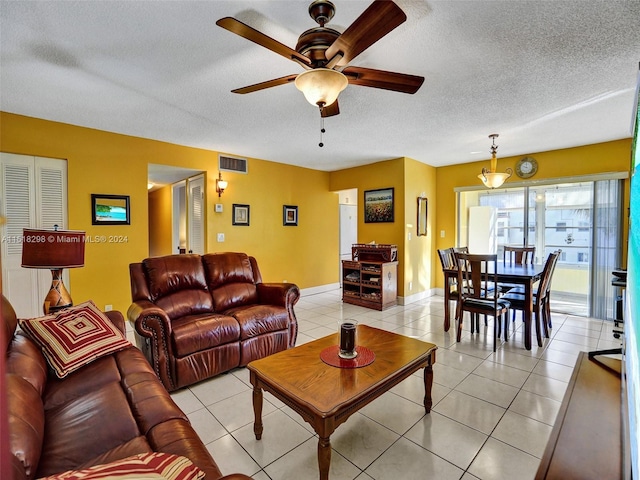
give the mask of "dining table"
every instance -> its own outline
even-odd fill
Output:
[[[498,283],[521,285],[524,287],[525,305],[529,306],[524,309],[523,315],[524,329],[524,342],[526,350],[531,350],[532,346],[531,337],[531,323],[533,312],[533,298],[534,286],[542,277],[544,269],[544,264],[512,264],[497,262],[497,275]],[[444,324],[444,332],[448,331],[450,327],[450,312],[451,286],[457,282],[458,270],[455,268],[443,270],[445,283],[444,294],[445,311]],[[542,340],[539,332],[537,338],[538,346],[542,347]]]

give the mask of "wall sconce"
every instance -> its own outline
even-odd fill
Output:
[[[228,182],[223,180],[221,176],[221,172],[219,172],[219,176],[216,180],[216,192],[218,193],[219,198],[227,187],[228,186]]]
[[[48,314],[73,305],[70,294],[63,284],[62,273],[64,268],[75,268],[84,266],[85,240],[85,231],[69,231],[57,230],[57,224],[54,230],[45,230],[23,229],[22,268],[50,269],[52,274],[52,282],[49,292],[45,298],[43,307],[44,313]]]
[[[481,173],[478,177],[486,187],[493,189],[498,188],[509,178],[510,178],[513,172],[511,168],[507,168],[505,173],[496,173],[497,163],[497,159],[496,155],[498,146],[495,144],[495,140],[500,134],[492,134],[488,137],[492,139],[492,146],[489,148],[492,155],[490,166],[490,170],[483,168]]]

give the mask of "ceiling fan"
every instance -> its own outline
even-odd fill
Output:
[[[245,94],[280,85],[295,82],[297,88],[302,91],[309,103],[319,106],[322,118],[339,114],[338,95],[349,84],[413,94],[421,87],[424,77],[348,65],[350,61],[405,21],[407,15],[391,0],[375,0],[342,34],[336,30],[325,26],[335,15],[335,7],[332,2],[325,0],[314,0],[309,7],[309,14],[319,25],[300,34],[295,50],[232,17],[226,17],[215,22],[218,26],[260,45],[301,65],[306,71],[300,74],[293,74],[233,90],[232,93]]]

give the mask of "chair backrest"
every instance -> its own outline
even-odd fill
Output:
[[[455,260],[453,250],[453,248],[449,248],[445,249],[438,249],[438,253],[439,257],[443,270],[447,270],[455,268]]]
[[[533,265],[535,257],[535,247],[524,247],[504,246],[503,255],[503,262],[506,264],[528,264]]]
[[[563,250],[559,249],[549,254],[544,266],[543,273],[538,290],[537,301],[540,302],[548,296],[550,292],[551,286],[552,277],[559,257],[562,251]]]
[[[456,263],[458,267],[458,285],[464,286],[460,289],[460,293],[463,298],[489,299],[497,298],[497,254],[481,254],[455,253]]]

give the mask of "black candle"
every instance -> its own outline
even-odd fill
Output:
[[[356,323],[346,322],[341,324],[340,335],[340,349],[341,353],[350,354],[354,353],[355,347]]]

